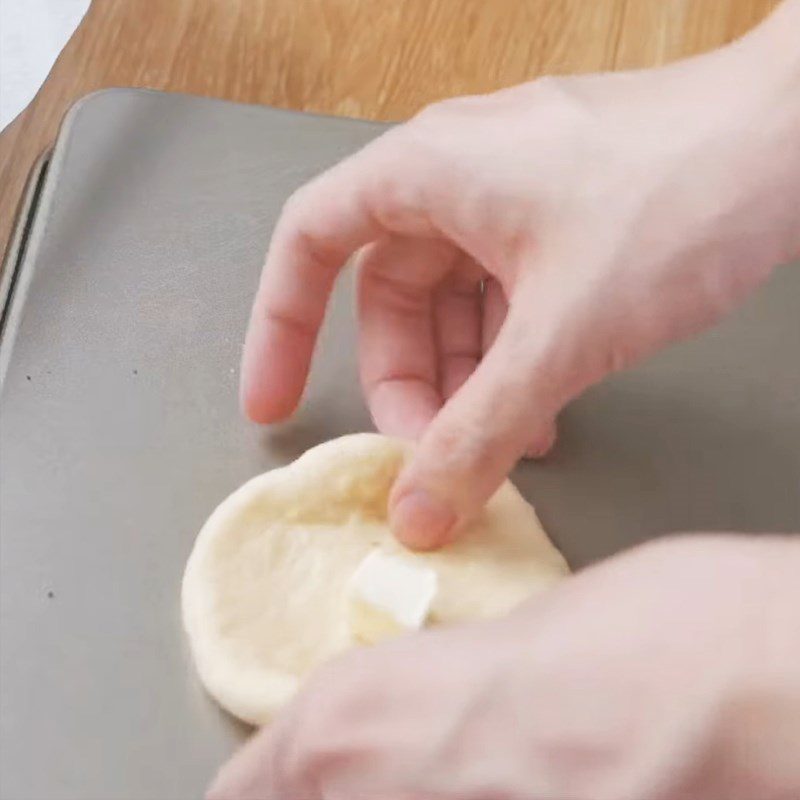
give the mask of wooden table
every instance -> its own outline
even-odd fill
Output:
[[[426,104],[449,95],[489,91],[546,73],[618,69],[653,65],[720,45],[747,30],[777,4],[777,0],[96,0],[31,106],[0,137],[0,250],[4,252],[19,197],[34,159],[52,143],[63,114],[77,97],[106,86],[136,86],[199,94],[281,107],[387,120],[404,119]]]

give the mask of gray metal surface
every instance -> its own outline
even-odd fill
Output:
[[[213,770],[245,734],[204,696],[194,677],[181,634],[178,599],[180,577],[195,534],[214,504],[251,475],[288,461],[319,440],[369,427],[355,376],[349,280],[338,289],[306,401],[296,421],[269,432],[249,424],[237,413],[237,374],[244,324],[271,227],[285,197],[304,179],[372,138],[382,127],[183,97],[119,90],[91,96],[71,113],[57,144],[0,349],[0,368],[4,373],[0,427],[0,790],[2,800],[185,800],[198,797]],[[564,414],[558,448],[545,463],[520,467],[515,478],[574,567],[639,541],[675,529],[800,530],[800,268],[786,268],[725,325],[591,391]]]

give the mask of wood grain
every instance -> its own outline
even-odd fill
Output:
[[[108,86],[148,87],[297,109],[385,120],[403,120],[427,103],[450,95],[488,91],[546,74],[651,66],[718,46],[745,32],[777,4],[777,0],[94,0],[89,12],[60,57],[34,102],[0,137],[0,250],[5,250],[15,210],[28,173],[38,154],[51,145],[64,112],[80,96]]]

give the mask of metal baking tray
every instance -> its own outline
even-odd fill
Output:
[[[385,130],[381,125],[143,91],[113,90],[91,95],[70,111],[46,168],[33,179],[5,267],[0,368],[0,797],[4,800],[183,800],[198,797],[215,768],[246,734],[205,696],[195,677],[182,636],[178,602],[181,573],[196,532],[217,502],[255,473],[286,463],[318,441],[370,427],[356,379],[351,279],[344,275],[335,294],[304,405],[294,421],[267,431],[243,420],[237,406],[238,366],[246,318],[271,230],[284,200],[297,185]],[[514,480],[536,506],[547,530],[575,568],[641,541],[676,530],[800,531],[800,269],[784,268],[743,309],[715,330],[595,387],[563,414],[558,447],[544,462],[520,466]]]

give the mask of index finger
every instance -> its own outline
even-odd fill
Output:
[[[404,203],[396,189],[398,166],[404,155],[395,129],[321,175],[295,193],[285,206],[275,230],[252,309],[242,362],[241,397],[245,413],[256,422],[272,422],[288,417],[297,406],[306,382],[316,340],[336,277],[351,254],[364,245],[384,237],[397,214],[392,211]]]

